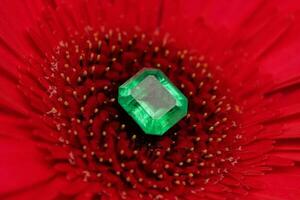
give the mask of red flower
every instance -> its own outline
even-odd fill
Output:
[[[300,3],[290,1],[282,3],[275,1],[183,1],[87,0],[64,1],[60,0],[2,0],[1,4],[0,39],[1,74],[0,117],[0,199],[205,199],[298,199],[300,195],[299,184],[299,116],[300,112],[299,97],[300,76],[298,52],[299,46],[299,24],[297,12]],[[162,137],[152,137],[144,135],[118,105],[116,101],[118,86],[144,67],[160,68],[189,99],[189,114]]]

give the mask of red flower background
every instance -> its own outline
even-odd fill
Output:
[[[299,1],[202,1],[160,0],[146,1],[124,0],[65,0],[2,0],[0,26],[0,138],[0,199],[270,199],[300,199],[299,180],[300,176],[299,129],[300,106],[299,101],[300,68],[299,49]],[[189,115],[162,137],[144,136],[116,103],[118,86],[144,67],[160,68],[189,98]]]

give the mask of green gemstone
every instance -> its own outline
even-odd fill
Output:
[[[170,81],[160,70],[148,68],[144,68],[119,87],[118,96],[118,102],[123,108],[134,120],[142,129],[146,134],[155,135],[162,135],[187,114],[188,100]]]

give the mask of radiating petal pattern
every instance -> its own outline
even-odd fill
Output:
[[[134,0],[75,0],[71,1],[55,0],[2,0],[0,11],[0,91],[0,199],[188,199],[299,199],[300,118],[299,89],[300,84],[299,31],[299,3],[295,1],[270,1],[256,0],[247,2],[240,0],[229,1],[165,0],[142,1]],[[145,136],[137,126],[124,112],[116,102],[118,86],[144,67],[160,68],[189,99],[189,114],[163,137]]]

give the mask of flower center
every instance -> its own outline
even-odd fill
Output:
[[[206,183],[219,181],[236,161],[231,150],[237,147],[235,129],[237,125],[235,121],[237,113],[229,97],[230,93],[210,71],[209,67],[203,56],[191,53],[186,50],[180,50],[166,37],[156,34],[147,35],[139,32],[125,32],[118,30],[109,30],[70,36],[70,41],[61,41],[51,58],[50,67],[45,69],[46,79],[50,84],[48,92],[50,97],[49,105],[53,108],[47,114],[47,120],[51,120],[56,127],[60,146],[67,152],[67,161],[74,171],[86,181],[100,182],[104,187],[113,187],[121,191],[131,188],[136,191],[138,195],[157,195],[171,191],[180,194],[180,188],[188,187],[205,189]],[[140,128],[123,110],[116,101],[118,94],[118,87],[144,67],[160,69],[185,95],[188,99],[189,105],[188,115],[161,137],[142,134]],[[62,161],[54,156],[53,160]]]

